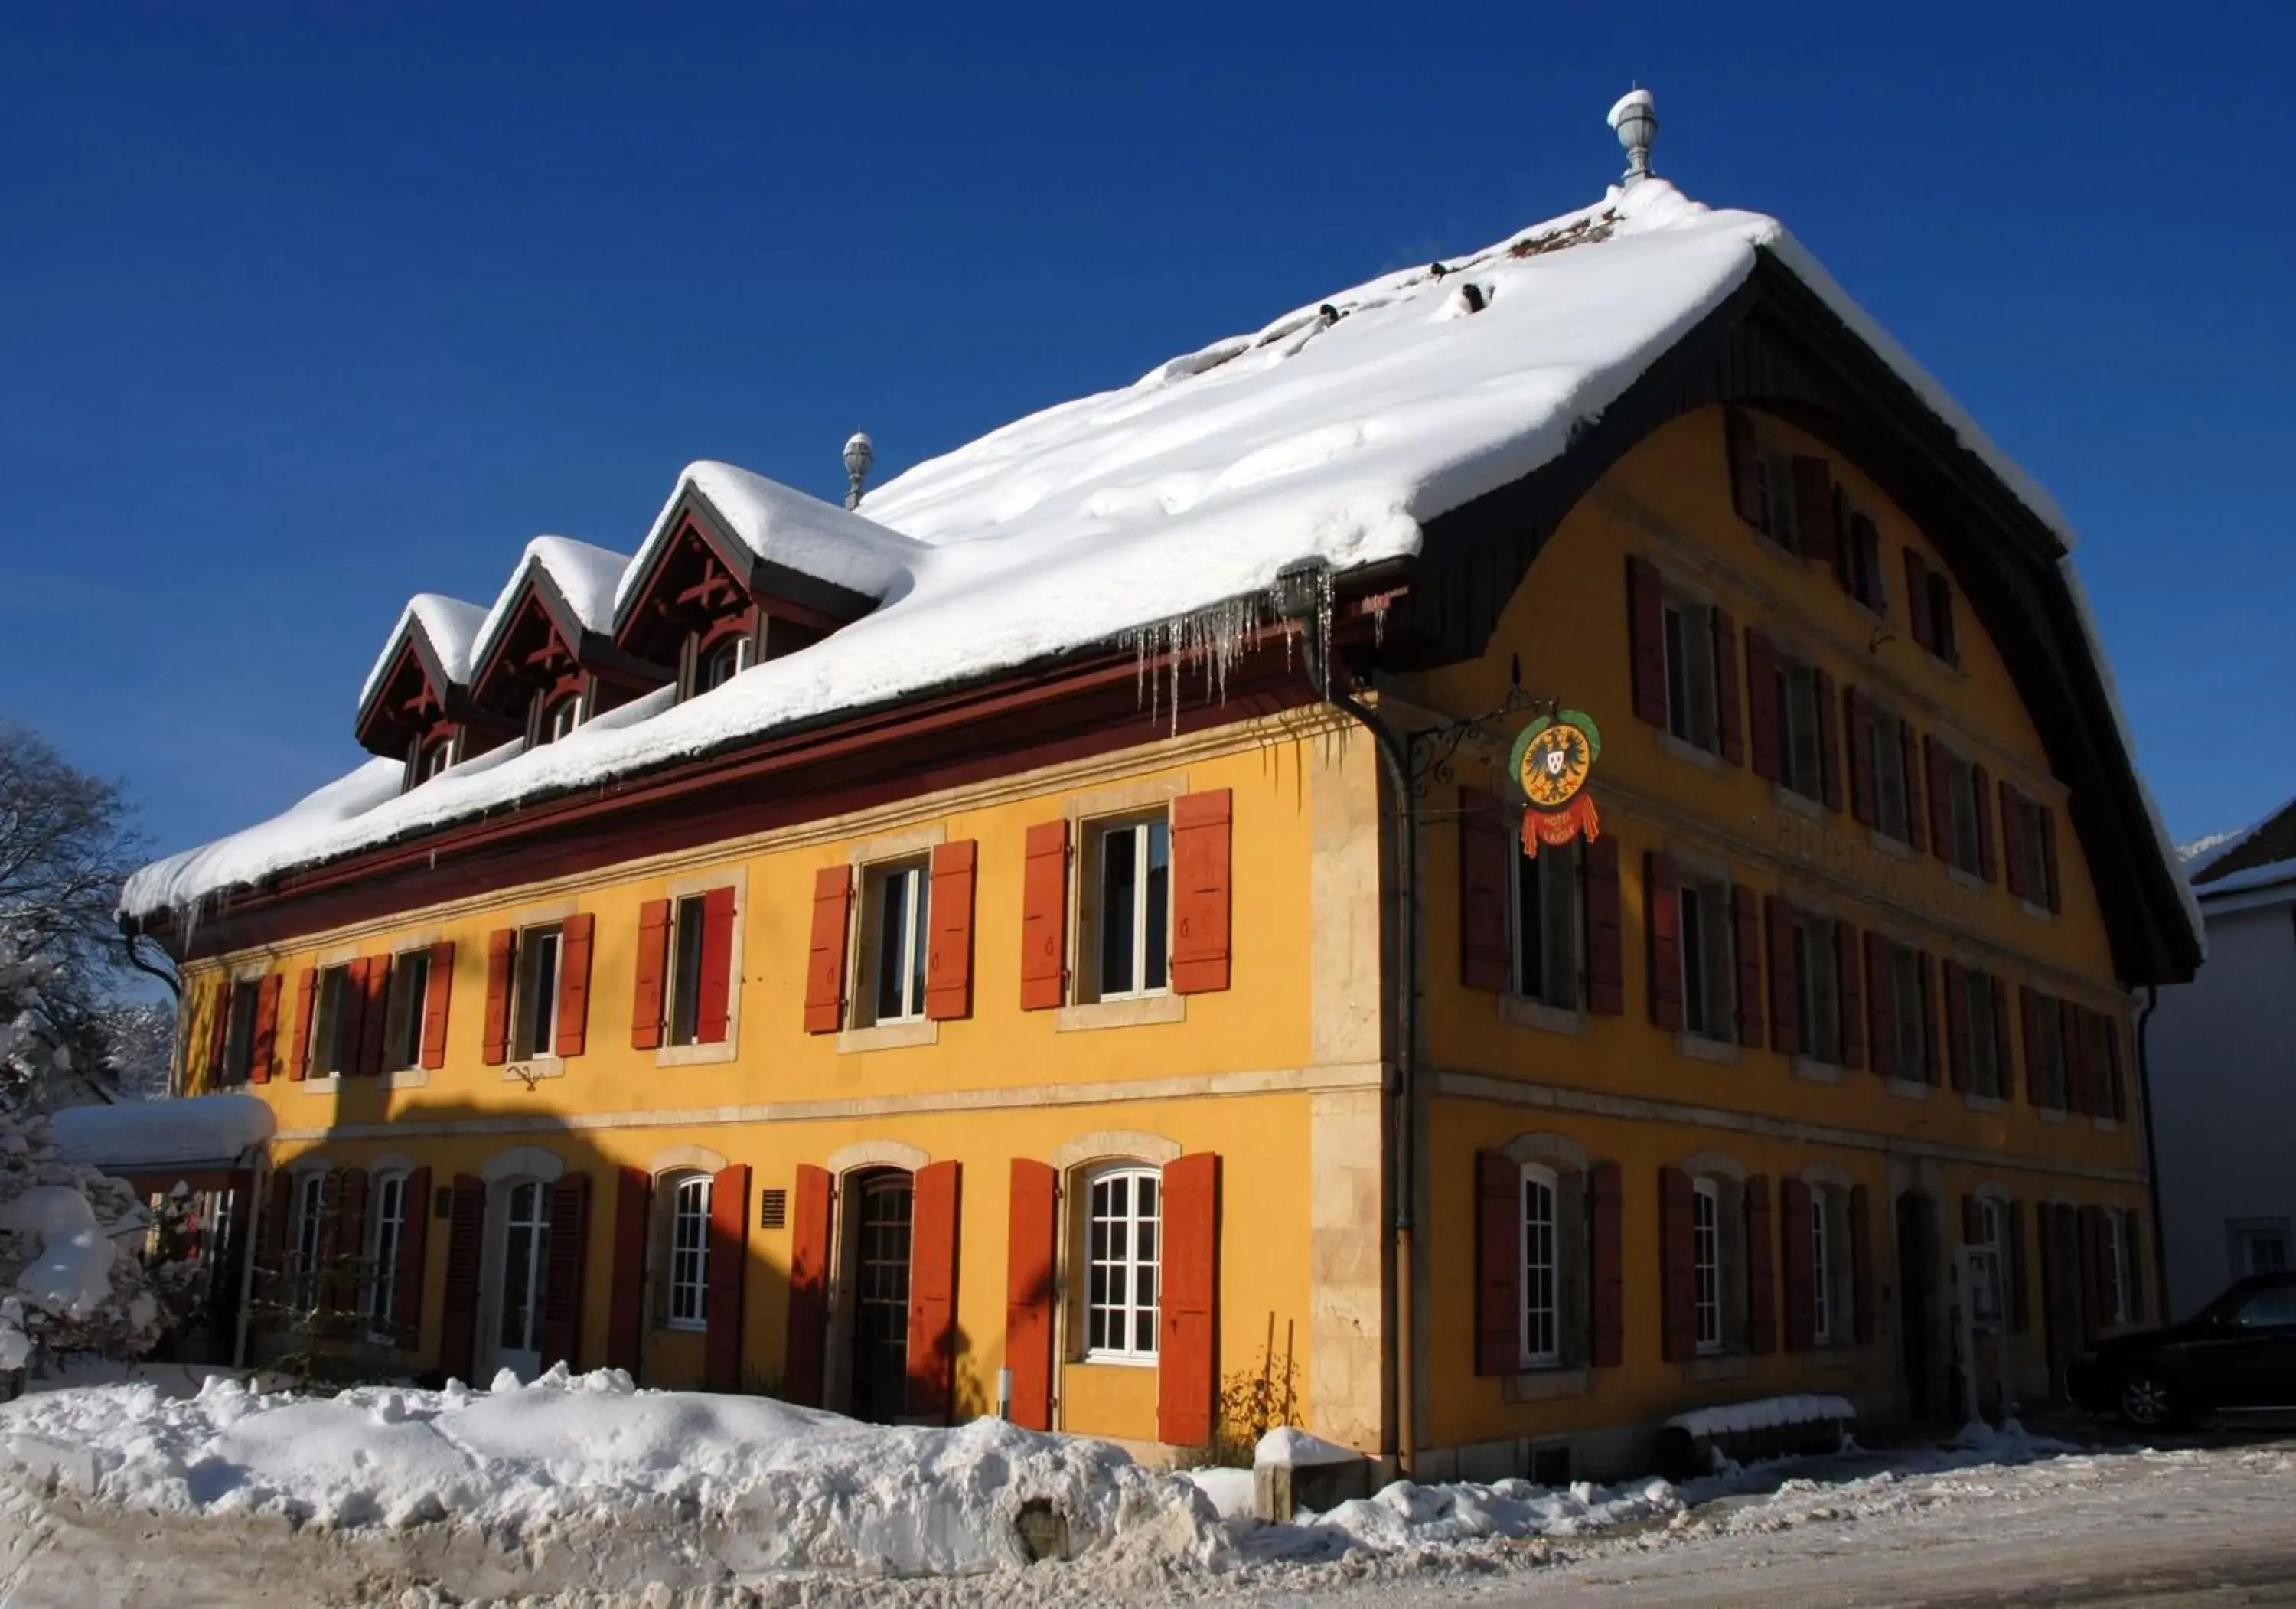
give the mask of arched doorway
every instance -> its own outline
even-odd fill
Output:
[[[889,1424],[906,1411],[907,1354],[914,1196],[913,1175],[900,1169],[876,1169],[850,1177],[845,1186],[849,1276],[845,1286],[850,1293],[849,1372],[851,1415],[859,1419]]]
[[[542,1308],[548,1247],[550,1186],[537,1178],[520,1177],[498,1183],[489,1189],[490,1205],[496,1203],[488,1246],[487,1310],[483,1318],[480,1375],[487,1379],[502,1367],[512,1370],[521,1380],[530,1380],[540,1371]]]

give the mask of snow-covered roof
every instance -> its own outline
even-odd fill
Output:
[[[629,556],[570,538],[545,534],[533,538],[477,632],[469,661],[472,669],[484,664],[498,636],[514,617],[516,603],[530,572],[539,571],[549,577],[585,631],[611,634],[615,591],[629,562]]]
[[[678,513],[690,489],[701,494],[733,535],[760,559],[876,599],[886,595],[922,551],[922,545],[873,520],[729,464],[703,460],[686,466],[636,555],[621,576],[614,603],[617,615],[628,607],[657,551],[675,535]]]
[[[909,470],[866,496],[860,520],[727,465],[697,464],[685,473],[758,551],[882,598],[881,606],[813,646],[751,668],[708,694],[446,777],[348,811],[358,772],[265,825],[144,868],[127,882],[122,909],[137,915],[490,809],[699,754],[789,725],[883,702],[1098,644],[1266,588],[1287,564],[1320,558],[1340,571],[1414,554],[1426,521],[1538,470],[1743,284],[1766,252],[1812,289],[2070,548],[2073,535],[2060,509],[1771,217],[1700,205],[1663,180],[1652,179],[1440,266],[1389,274],[1160,365],[1130,385],[1047,408]],[[2103,671],[2102,649],[2082,602],[2090,653]],[[591,547],[599,587],[611,555]],[[498,630],[509,590],[481,636]],[[2172,850],[2152,810],[2164,865]]]
[[[488,613],[478,605],[442,594],[421,593],[408,600],[362,686],[357,705],[362,709],[372,700],[414,628],[419,624],[451,683],[467,685],[472,662],[472,650]],[[443,697],[446,689],[436,690]]]
[[[49,1120],[49,1136],[62,1160],[107,1170],[132,1171],[197,1163],[220,1165],[236,1162],[248,1148],[268,1140],[276,1130],[273,1109],[259,1098],[245,1094],[217,1094],[179,1099],[72,1107],[54,1113]],[[398,769],[397,762],[373,762]]]
[[[2246,895],[2283,883],[2296,883],[2296,798],[2239,830],[2211,834],[2179,849],[2185,877],[2194,894],[2212,905],[2220,896]]]

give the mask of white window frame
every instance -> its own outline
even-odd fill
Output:
[[[1830,1345],[1834,1341],[1833,1268],[1832,1264],[1833,1239],[1829,1215],[1830,1203],[1827,1189],[1822,1185],[1808,1186],[1812,1265],[1811,1336],[1814,1345]]]
[[[298,1311],[309,1312],[317,1309],[319,1277],[318,1258],[325,1214],[326,1170],[314,1167],[294,1176],[293,1249],[286,1283],[290,1297],[282,1304]]]
[[[2241,1218],[2227,1219],[2227,1234],[2232,1250],[2232,1277],[2238,1279],[2252,1274],[2284,1271],[2296,1264],[2296,1236],[2292,1236],[2290,1219],[2284,1218]],[[2258,1254],[2266,1246],[2278,1247],[2278,1260],[2264,1261]]]
[[[926,966],[930,950],[931,867],[929,856],[915,856],[865,865],[861,870],[862,903],[859,929],[862,965],[857,969],[860,987],[855,991],[854,1014],[857,1027],[913,1023],[926,1021]],[[885,902],[897,882],[900,889],[900,931],[898,944],[887,943]],[[899,968],[888,978],[888,965]]]
[[[1090,999],[1104,1002],[1159,997],[1170,993],[1173,881],[1172,839],[1168,809],[1114,817],[1090,823],[1083,899],[1088,907],[1089,922],[1079,924],[1084,948],[1078,971],[1080,980],[1091,988]],[[1130,957],[1128,987],[1109,989],[1104,970],[1107,929],[1108,855],[1112,839],[1131,834],[1135,899],[1128,939]],[[1160,903],[1148,896],[1153,867],[1153,844],[1159,831],[1164,838],[1164,892],[1161,903],[1161,944],[1156,943],[1157,925],[1151,918],[1152,907]]]
[[[703,660],[698,679],[700,692],[709,692],[725,685],[753,664],[754,646],[751,635],[746,631],[723,640],[710,649]],[[731,663],[722,675],[718,674],[720,668],[730,655]]]
[[[417,768],[417,784],[428,781],[440,775],[454,763],[454,740],[450,735],[433,738],[420,753]]]
[[[1537,857],[1524,856],[1517,850],[1515,874],[1510,881],[1510,914],[1513,940],[1509,983],[1515,996],[1567,1012],[1583,1005],[1581,977],[1584,919],[1583,895],[1578,845],[1545,846]],[[1542,975],[1536,989],[1528,986],[1525,972],[1533,951],[1527,940],[1535,933]],[[1524,884],[1528,879],[1538,882],[1538,910],[1527,912]]]
[[[708,1172],[692,1171],[668,1175],[660,1184],[668,1201],[663,1278],[663,1327],[675,1331],[707,1332],[709,1268],[713,1178]]]
[[[1157,1362],[1160,1315],[1163,1191],[1160,1167],[1127,1161],[1095,1169],[1084,1177],[1077,1197],[1082,1205],[1084,1233],[1081,1244],[1082,1357],[1086,1362],[1145,1366]],[[1124,1301],[1094,1300],[1093,1275],[1103,1268],[1123,1272]],[[1103,1224],[1123,1227],[1123,1254],[1095,1255],[1095,1228]],[[1119,1326],[1126,1343],[1114,1345],[1093,1343],[1095,1314]],[[1101,1191],[1120,1181],[1128,1181],[1123,1212],[1101,1211]],[[1154,1186],[1153,1210],[1142,1212],[1140,1184]],[[1145,1257],[1141,1255],[1141,1228],[1145,1226],[1153,1248]],[[1142,1272],[1145,1271],[1152,1293],[1146,1303],[1139,1301]],[[1139,1345],[1141,1320],[1146,1318],[1147,1346]]]
[[[1666,731],[1677,741],[1712,753],[1719,751],[1718,674],[1711,607],[1670,593],[1662,600],[1660,637],[1665,673],[1663,683],[1667,705]]]
[[[397,1340],[391,1326],[397,1293],[397,1263],[406,1231],[409,1204],[406,1194],[410,1175],[393,1170],[373,1176],[370,1184],[366,1254],[370,1270],[364,1302],[371,1338],[386,1343]],[[396,1212],[388,1211],[396,1188]]]
[[[1694,1350],[1702,1356],[1718,1355],[1726,1350],[1724,1320],[1725,1296],[1721,1193],[1716,1181],[1702,1176],[1693,1180],[1692,1217],[1693,1326]]]
[[[571,735],[583,724],[584,694],[577,689],[545,704],[537,719],[535,746],[546,746]]]
[[[1720,1043],[1734,1043],[1738,1037],[1734,921],[1729,884],[1703,878],[1685,877],[1677,883],[1677,923],[1685,1033]]]
[[[519,929],[513,954],[512,1021],[512,1060],[527,1061],[554,1055],[562,1006],[564,932],[562,923],[553,921]],[[546,938],[552,946],[549,965],[550,986],[546,1024],[537,1020],[533,994],[539,985],[540,964],[534,959],[534,947]]]
[[[1561,1189],[1556,1172],[1539,1164],[1523,1164],[1521,1169],[1518,1223],[1521,1297],[1518,1329],[1521,1366],[1526,1369],[1554,1367],[1561,1362],[1563,1323]]]
[[[1991,1310],[1997,1321],[2005,1325],[2011,1321],[2008,1297],[2008,1212],[2002,1200],[1990,1194],[1978,1197],[1980,1228],[1978,1248],[1986,1253],[1986,1265],[1990,1284]]]
[[[355,1060],[356,1047],[344,1044],[342,1034],[352,984],[348,965],[322,966],[316,981],[312,1021],[308,1029],[308,1072],[316,1079],[348,1071]]]

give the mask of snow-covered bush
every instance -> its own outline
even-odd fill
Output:
[[[111,1356],[138,1356],[151,1350],[168,1320],[168,1306],[136,1252],[152,1227],[152,1216],[127,1182],[60,1160],[46,1138],[45,1123],[13,1117],[0,1109],[0,1377],[24,1367],[36,1351],[100,1350]]]

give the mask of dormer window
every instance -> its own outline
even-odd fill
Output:
[[[441,736],[431,741],[422,751],[417,767],[417,782],[425,782],[440,774],[453,763],[454,743],[451,736]]]
[[[539,722],[536,741],[537,746],[552,743],[570,735],[581,723],[581,700],[579,693],[568,693],[545,707]]]
[[[751,636],[746,631],[720,643],[709,651],[702,663],[699,678],[699,691],[705,692],[714,690],[750,667],[753,661]]]

